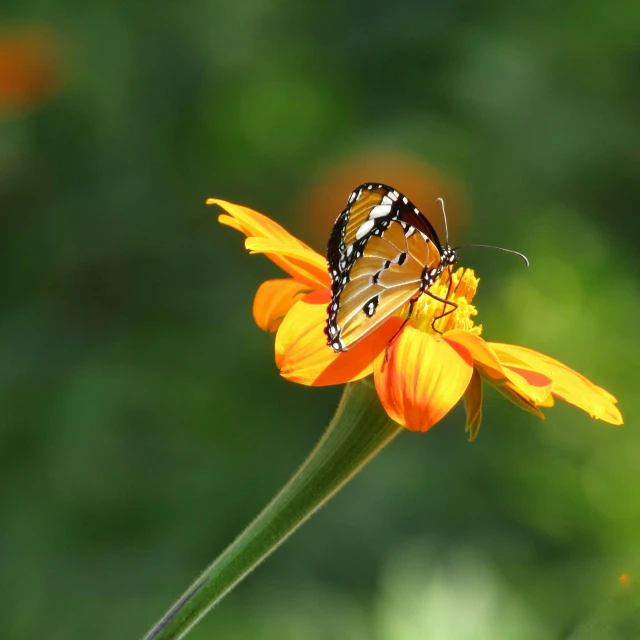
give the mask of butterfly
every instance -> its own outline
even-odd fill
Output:
[[[383,184],[365,183],[355,189],[348,198],[347,206],[336,220],[328,242],[327,259],[332,282],[328,315],[325,331],[327,342],[336,352],[346,351],[370,334],[408,302],[409,309],[405,323],[409,320],[414,304],[422,294],[428,294],[452,308],[441,317],[454,310],[456,305],[429,292],[429,288],[440,279],[443,273],[447,269],[458,261],[456,250],[442,245],[432,225],[411,201],[397,190]]]

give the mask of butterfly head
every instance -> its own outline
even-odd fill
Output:
[[[458,256],[456,250],[453,248],[447,247],[443,249],[441,259],[441,263],[443,266],[443,268],[456,264],[458,260]]]

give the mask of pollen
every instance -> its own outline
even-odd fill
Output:
[[[451,282],[448,271],[418,299],[414,306],[412,317],[410,321],[413,326],[422,331],[433,334],[442,333],[455,329],[460,329],[478,335],[482,332],[482,325],[475,325],[473,318],[477,315],[477,308],[471,303],[476,292],[479,280],[471,269],[461,268],[451,273]],[[446,303],[436,299],[432,296],[448,301]],[[408,311],[408,307],[402,311],[406,315]]]

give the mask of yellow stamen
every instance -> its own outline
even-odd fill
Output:
[[[441,333],[454,329],[461,329],[480,336],[482,325],[475,326],[472,318],[477,315],[477,309],[471,302],[476,292],[479,280],[471,269],[460,268],[451,274],[451,286],[449,291],[449,278],[448,271],[444,272],[439,281],[429,288],[429,292],[442,299],[457,304],[457,309],[450,304],[445,304],[436,300],[428,294],[423,294],[414,305],[411,324],[421,331],[434,334]],[[408,311],[408,306],[401,311],[405,318]],[[445,312],[450,312],[446,316],[436,319]]]

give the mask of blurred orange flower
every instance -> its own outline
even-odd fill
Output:
[[[471,214],[461,189],[452,178],[447,176],[419,156],[390,145],[379,145],[360,149],[342,158],[333,158],[327,168],[321,169],[297,200],[298,209],[304,212],[305,232],[313,239],[323,243],[328,237],[335,219],[333,212],[341,211],[344,205],[344,194],[351,192],[353,186],[367,182],[376,182],[391,185],[404,194],[411,193],[413,203],[422,211],[428,210],[427,204],[434,203],[441,196],[447,204],[447,214],[449,230],[453,238],[464,225]],[[432,221],[440,237],[444,237],[444,227],[440,215]]]
[[[454,273],[450,299],[458,305],[455,311],[439,321],[440,336],[432,329],[432,320],[441,314],[442,307],[427,296],[421,296],[414,308],[413,316],[390,346],[387,360],[385,353],[389,341],[406,318],[406,309],[391,318],[372,334],[347,351],[336,353],[327,343],[324,329],[330,297],[330,279],[325,258],[294,237],[272,220],[246,207],[211,198],[206,204],[216,204],[227,213],[219,215],[219,222],[246,234],[245,247],[252,253],[263,253],[289,274],[289,278],[265,281],[258,289],[253,306],[254,319],[261,329],[276,332],[275,359],[282,376],[303,385],[316,386],[348,383],[372,375],[380,400],[390,418],[410,430],[426,431],[441,419],[463,398],[467,415],[466,428],[472,440],[479,430],[482,408],[482,381],[488,382],[521,408],[543,417],[541,407],[552,407],[555,397],[576,406],[595,418],[616,425],[623,424],[614,396],[556,360],[524,347],[486,341],[480,337],[482,326],[473,324],[477,309],[471,304],[479,282],[472,270],[459,269]],[[438,296],[447,296],[448,283],[438,282],[429,290]]]
[[[631,583],[631,579],[629,575],[630,574],[624,574],[620,575],[618,579],[620,585],[624,587],[628,587]]]
[[[59,84],[59,71],[58,48],[54,38],[49,32],[41,28],[32,28],[13,32],[0,32],[0,114],[10,110],[34,106],[51,95]]]

